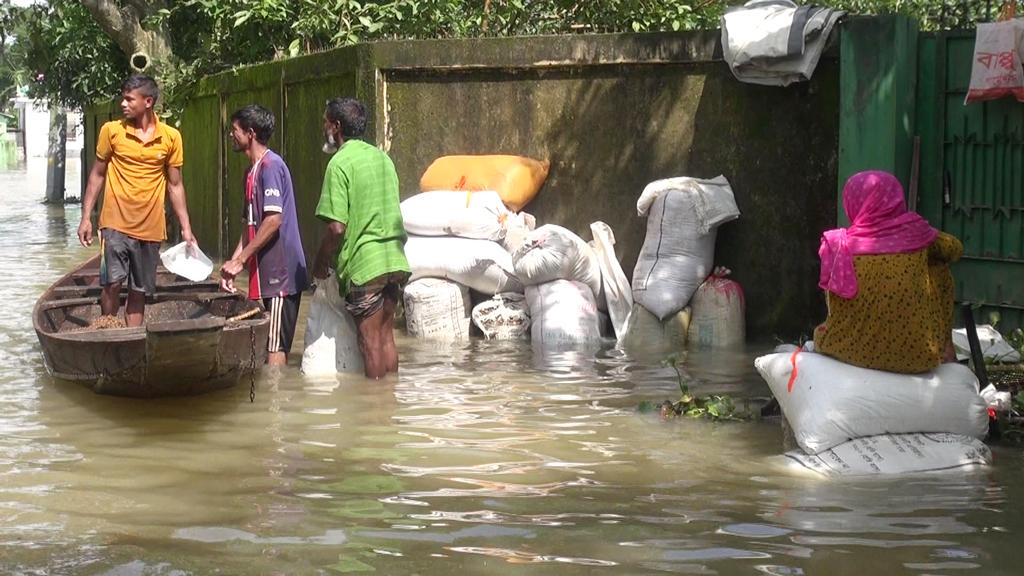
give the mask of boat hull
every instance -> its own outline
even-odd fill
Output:
[[[259,304],[238,295],[210,291],[211,283],[193,283],[173,278],[158,284],[157,293],[148,300],[144,327],[89,330],[89,323],[100,315],[98,294],[88,272],[98,265],[94,258],[54,284],[38,301],[33,316],[46,367],[52,377],[82,383],[97,393],[148,398],[152,397],[194,395],[230,387],[259,370],[266,361],[269,320]]]

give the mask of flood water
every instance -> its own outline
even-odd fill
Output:
[[[42,206],[42,171],[0,171],[0,420],[0,574],[151,575],[212,574],[660,574],[1022,574],[1024,460],[1019,449],[997,448],[992,469],[877,480],[826,480],[795,472],[781,463],[779,425],[765,422],[722,423],[688,420],[666,422],[635,412],[638,402],[677,397],[675,374],[653,358],[630,358],[612,349],[544,354],[525,343],[429,344],[401,338],[402,369],[398,378],[374,383],[350,375],[311,381],[292,368],[260,374],[254,404],[246,386],[200,397],[144,401],[95,395],[81,386],[48,378],[30,319],[31,306],[47,285],[90,254],[73,238],[81,209]],[[684,369],[697,393],[727,392],[737,398],[765,399],[767,388],[750,366],[765,344],[742,354],[690,353]]]

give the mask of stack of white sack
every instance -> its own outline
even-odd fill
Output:
[[[405,253],[411,268],[411,280],[423,278],[444,278],[485,294],[492,295],[503,292],[523,292],[523,287],[514,272],[511,255],[499,244],[494,241],[443,236],[433,237],[410,236],[405,246]]]
[[[988,431],[987,403],[979,394],[977,379],[967,367],[957,364],[944,364],[925,374],[898,374],[851,366],[824,355],[796,349],[791,352],[769,354],[755,360],[755,366],[769,386],[791,428],[802,451],[787,453],[788,457],[810,469],[830,475],[890,474],[970,467],[991,463],[991,453],[980,440]]]
[[[422,278],[410,282],[406,287],[404,293],[404,302],[407,332],[412,336],[420,338],[447,341],[468,340],[470,333],[470,298],[468,288],[460,284],[439,278]]]
[[[417,285],[412,295],[406,296],[408,330],[411,335],[430,338],[461,339],[468,337],[470,300],[468,288],[489,296],[501,293],[523,293],[523,287],[515,275],[507,242],[520,243],[535,222],[531,215],[511,213],[497,193],[492,191],[430,191],[414,195],[401,203],[404,224],[409,237],[404,250],[411,267],[411,283],[424,279],[447,280]],[[415,311],[409,314],[410,303]]]
[[[600,313],[597,308],[592,289],[584,283],[570,280],[558,279],[526,287],[526,298],[531,317],[531,337],[535,345],[546,347],[559,347],[598,342],[601,337]]]
[[[336,276],[332,270],[327,279],[317,281],[310,304],[304,339],[304,348],[300,371],[309,376],[322,376],[333,375],[340,372],[362,372],[364,368],[361,354],[358,347],[356,326],[353,319],[345,307],[339,288]]]
[[[549,224],[540,227],[528,234],[524,243],[511,257],[516,275],[525,286],[535,286],[558,280],[567,280],[581,283],[590,288],[593,301],[600,307],[604,306],[603,288],[600,263],[594,249],[577,235],[563,227]]]
[[[740,216],[729,182],[722,176],[709,180],[683,177],[654,181],[647,186],[638,200],[637,207],[639,215],[648,217],[646,236],[634,270],[632,282],[633,299],[663,321],[687,306],[695,290],[712,272],[717,227]]]
[[[523,338],[529,334],[531,319],[528,306],[524,295],[517,293],[501,293],[475,306],[472,311],[472,321],[481,331],[485,338],[499,340],[514,340]]]
[[[506,207],[496,192],[490,191],[472,192],[450,191],[421,192],[401,202],[401,209],[404,226],[408,234],[422,236],[452,236],[466,238],[489,240],[499,242],[506,237],[506,223],[512,214]]]

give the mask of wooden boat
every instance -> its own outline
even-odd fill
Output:
[[[47,370],[56,378],[84,383],[97,393],[141,397],[193,395],[231,386],[260,369],[266,360],[269,319],[259,304],[241,295],[222,292],[216,281],[189,282],[162,268],[158,270],[157,292],[147,300],[144,325],[139,327],[98,329],[88,327],[100,314],[99,256],[86,262],[51,285],[37,301],[33,314],[34,327],[40,342]]]

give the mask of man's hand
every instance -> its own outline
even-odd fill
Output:
[[[220,281],[220,285],[221,289],[229,293],[233,293],[238,292],[234,285],[234,278],[222,277]]]
[[[329,269],[327,265],[319,265],[314,268],[313,273],[313,277],[316,279],[327,279],[329,276]]]
[[[242,263],[235,258],[224,263],[220,271],[221,276],[220,287],[227,292],[231,293],[235,293],[237,290],[234,285],[234,279],[241,271],[243,267]]]
[[[77,233],[82,246],[87,247],[91,245],[92,241],[93,231],[91,221],[86,217],[81,220]]]
[[[233,278],[237,276],[244,268],[244,263],[238,259],[231,259],[223,264],[221,270],[221,275]]]
[[[191,257],[196,257],[198,250],[198,244],[197,240],[190,229],[181,229],[181,239],[186,242],[186,254]]]

